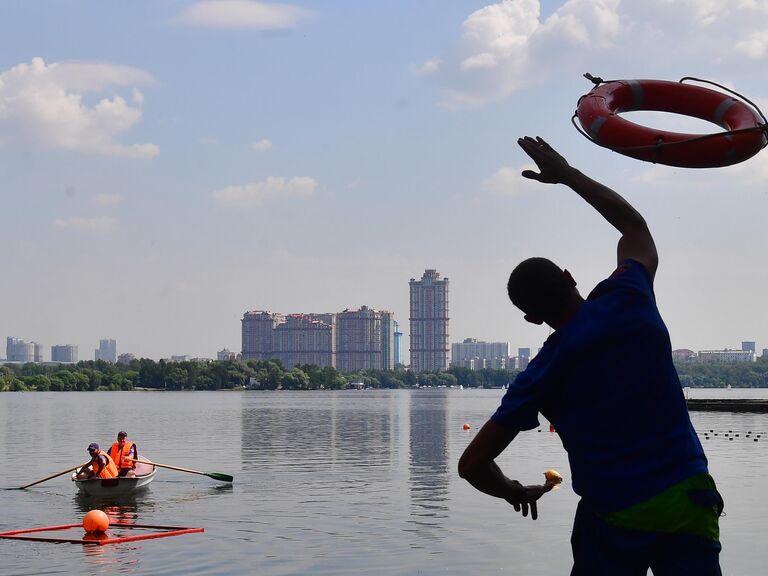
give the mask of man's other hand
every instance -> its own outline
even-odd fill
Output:
[[[513,506],[516,512],[521,512],[523,517],[527,517],[530,510],[532,520],[536,520],[538,516],[537,506],[536,501],[546,493],[553,489],[554,484],[548,482],[543,485],[532,485],[524,486],[515,480],[511,480],[509,485],[510,491],[510,495],[504,499]]]

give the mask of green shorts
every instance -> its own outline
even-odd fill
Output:
[[[630,529],[651,532],[688,534],[719,541],[719,518],[723,508],[723,502],[718,492],[713,478],[708,474],[699,474],[676,484],[659,494],[634,506],[602,516],[610,524]]]
[[[683,574],[694,574],[698,576],[722,576],[719,561],[720,550],[718,519],[722,511],[722,499],[708,473],[692,477],[637,505],[608,514],[598,512],[583,500],[578,505],[571,539],[574,561],[571,576],[632,576],[645,575],[650,568],[656,576],[679,576]]]

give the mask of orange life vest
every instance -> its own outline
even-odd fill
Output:
[[[132,442],[126,440],[123,445],[122,450],[117,442],[113,443],[108,453],[109,455],[117,466],[119,470],[135,468],[135,462],[127,459],[129,457],[134,458],[138,458],[137,449],[134,454],[130,454],[136,445]]]
[[[97,467],[95,461],[103,457],[106,461],[106,465],[102,466],[101,472],[96,476],[103,479],[114,478],[118,476],[118,467],[108,453],[100,450],[94,459],[93,466],[94,473],[96,473]]]

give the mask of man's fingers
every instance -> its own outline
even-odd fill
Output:
[[[531,170],[525,170],[521,173],[523,177],[530,179],[536,180],[541,182],[541,174]]]
[[[554,149],[542,138],[537,136],[536,139],[537,144],[541,147],[554,151]]]
[[[538,517],[538,508],[535,502],[554,487],[548,483],[542,485],[532,485],[524,486],[520,485],[521,493],[506,499],[513,506],[516,512],[521,512],[523,517],[528,517],[530,510],[531,519],[535,521]],[[519,484],[514,480],[515,484]]]
[[[518,139],[518,143],[521,148],[530,156],[535,154],[544,147],[542,145],[532,138],[527,137],[523,139]]]

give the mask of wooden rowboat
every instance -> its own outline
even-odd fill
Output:
[[[137,462],[135,470],[136,477],[120,477],[105,479],[98,478],[82,479],[76,479],[76,473],[72,473],[72,479],[78,487],[80,491],[93,496],[113,496],[129,494],[146,487],[154,478],[156,471],[156,467],[150,463]]]

